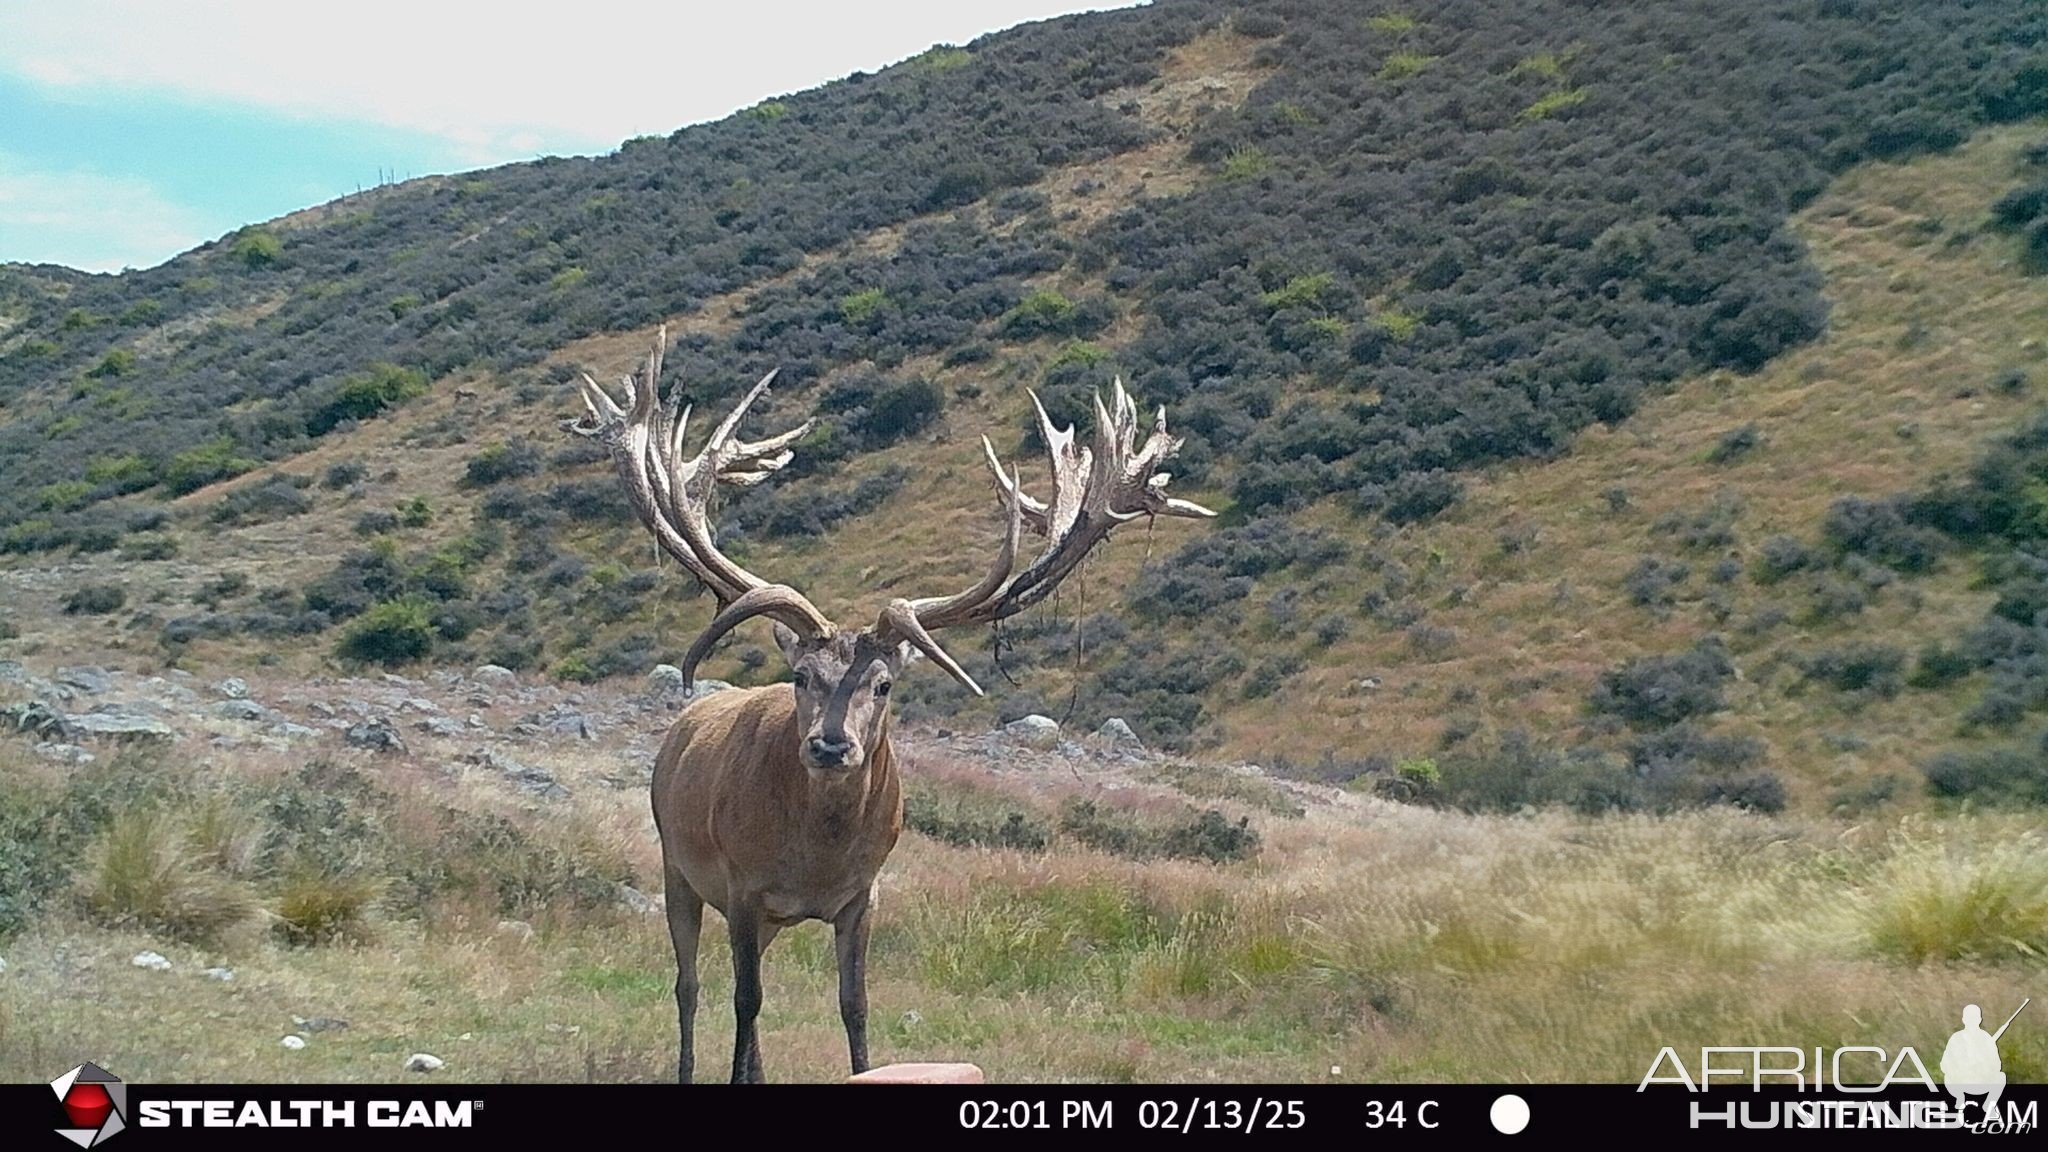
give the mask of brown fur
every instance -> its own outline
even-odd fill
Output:
[[[763,1079],[754,1020],[760,1008],[760,958],[780,928],[812,918],[833,923],[840,978],[840,1004],[854,1073],[867,1070],[865,970],[868,917],[875,878],[902,831],[902,795],[890,744],[887,699],[872,697],[872,683],[895,671],[880,661],[876,668],[832,668],[840,674],[814,681],[824,691],[805,691],[786,684],[724,691],[692,703],[671,728],[657,757],[650,794],[663,854],[669,925],[679,965],[676,992],[681,1038],[679,1079],[693,1078],[697,951],[704,903],[717,908],[727,921],[734,959],[736,1030],[732,1080],[737,1083]],[[810,767],[802,751],[799,714],[844,716],[847,696],[866,691],[873,703],[859,710],[867,731],[852,734],[861,753],[855,766],[838,769]],[[815,660],[806,660],[799,671],[821,672]]]

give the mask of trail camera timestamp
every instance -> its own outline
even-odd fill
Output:
[[[1214,1131],[1290,1130],[1302,1128],[1308,1123],[1302,1100],[1189,1097],[1119,1102],[1110,1100],[968,1100],[959,1106],[959,1123],[963,1129],[993,1130],[1010,1129],[1112,1129],[1121,1126],[1147,1130]]]

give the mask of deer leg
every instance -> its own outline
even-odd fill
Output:
[[[679,1022],[679,1049],[678,1082],[685,1084],[692,1082],[694,1065],[694,1026],[699,986],[697,967],[698,948],[702,922],[703,900],[678,872],[668,871],[665,875],[666,918],[677,961],[678,974],[674,990]]]
[[[870,927],[870,893],[865,891],[834,918],[836,958],[838,963],[840,1012],[847,1037],[851,1068],[854,1075],[867,1071],[869,1066],[866,1031],[868,1011],[866,983],[866,964]]]
[[[758,1083],[763,1081],[756,1026],[762,1000],[760,969],[764,945],[761,908],[732,899],[727,914],[734,973],[735,1041],[731,1083]]]

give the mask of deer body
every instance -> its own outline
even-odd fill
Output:
[[[755,1022],[761,1006],[761,956],[780,929],[812,918],[833,924],[841,1010],[852,1071],[867,1071],[865,966],[875,879],[902,831],[902,796],[890,739],[890,691],[894,678],[918,655],[929,659],[978,696],[982,690],[930,634],[943,628],[993,624],[1044,600],[1117,525],[1145,516],[1209,517],[1210,510],[1164,494],[1168,476],[1158,470],[1181,446],[1166,430],[1163,408],[1140,445],[1137,409],[1118,381],[1112,409],[1097,401],[1093,445],[1076,446],[1073,428],[1057,429],[1033,396],[1054,484],[1050,501],[1035,500],[982,440],[1006,523],[994,561],[980,582],[952,596],[892,600],[864,629],[840,628],[794,588],[758,578],[717,550],[707,515],[715,486],[756,484],[787,464],[810,423],[754,443],[736,438],[739,423],[774,375],[764,378],[717,427],[696,457],[682,457],[690,411],[657,400],[666,329],[639,380],[627,380],[627,409],[586,376],[582,394],[593,422],[569,426],[605,444],[636,514],[662,548],[715,596],[720,610],[692,644],[679,669],[686,684],[719,639],[756,616],[770,617],[793,682],[716,694],[692,703],[673,724],[657,757],[650,798],[662,848],[667,920],[676,954],[681,1081],[693,1078],[698,945],[707,902],[725,917],[733,959],[736,1026],[732,1072],[735,1084],[763,1079]],[[1015,572],[1020,534],[1026,525],[1048,542],[1035,561]]]
[[[790,685],[724,691],[693,703],[673,725],[657,757],[650,796],[662,850],[668,923],[678,961],[677,1002],[681,1038],[680,1079],[689,1081],[694,1067],[694,1022],[698,985],[696,963],[704,903],[716,908],[733,928],[735,983],[738,1014],[734,1080],[760,1078],[755,1016],[758,1012],[760,958],[780,929],[812,918],[834,924],[839,943],[842,1021],[848,1031],[850,1064],[855,1072],[867,1070],[864,973],[867,915],[875,879],[902,830],[901,790],[886,732],[856,771],[821,776],[807,767],[798,753],[798,706]],[[738,943],[745,934],[754,937],[751,950]]]

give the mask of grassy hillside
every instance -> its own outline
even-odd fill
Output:
[[[1045,611],[962,654],[995,698],[973,705],[939,676],[906,681],[907,714],[960,725],[1038,710],[1088,725],[1122,714],[1152,743],[1262,760],[1307,775],[1473,806],[1916,805],[1931,758],[2019,737],[1963,724],[1996,660],[1910,688],[1920,645],[1972,627],[2000,597],[1964,543],[1926,574],[1843,546],[1827,528],[1837,499],[1889,497],[1959,473],[2029,413],[2044,296],[2023,255],[2045,222],[1995,229],[1991,205],[2026,180],[2048,95],[2038,7],[1779,3],[1642,5],[1623,19],[1573,3],[1360,10],[1301,0],[1242,8],[1173,0],[1143,9],[1030,26],[589,161],[547,162],[380,190],[233,236],[151,271],[114,278],[0,269],[0,546],[12,551],[0,645],[195,666],[329,667],[366,620],[402,628],[430,660],[537,668],[569,682],[632,675],[679,653],[708,607],[655,560],[589,449],[555,432],[580,369],[611,377],[633,366],[661,318],[682,334],[671,385],[715,405],[772,362],[785,371],[763,426],[827,414],[789,473],[725,506],[730,549],[842,615],[970,580],[994,541],[977,433],[1028,462],[1027,385],[1065,414],[1117,372],[1191,436],[1176,485],[1227,512],[1215,528],[1130,531]],[[740,637],[709,670],[744,683],[782,674],[762,637]]]

